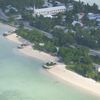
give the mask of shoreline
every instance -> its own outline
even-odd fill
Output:
[[[25,46],[21,49],[19,49],[17,50],[24,54],[31,57],[38,59],[44,62],[57,62],[58,61],[58,57],[55,57],[49,54],[35,49],[30,45],[26,46]],[[22,43],[27,42],[27,40],[23,42],[21,41],[23,38],[21,40],[21,37],[17,35],[15,34],[17,33],[13,33],[13,34],[6,36],[5,38],[18,44],[19,45],[24,44]]]
[[[87,78],[84,77],[72,71],[65,69],[65,67],[66,65],[59,63],[56,64],[58,65],[54,65],[53,68],[49,69],[46,69],[46,71],[53,75],[55,78],[55,76],[60,79],[65,81],[66,82],[70,83],[71,84],[80,88],[80,89],[84,89],[85,90],[91,94],[98,96],[100,96],[100,83],[97,82],[91,79]],[[57,62],[58,58],[53,56],[51,56],[51,55],[41,51],[33,49],[31,45],[27,45],[29,46],[25,46],[23,49],[19,49],[20,52],[26,55],[40,60],[44,62],[53,61],[53,62]],[[21,42],[19,38],[21,38],[21,37],[16,35],[16,33],[6,36],[6,40],[7,39],[14,42],[18,44],[22,44],[24,42]]]
[[[75,86],[80,89],[90,94],[90,95],[99,96],[100,98],[100,83],[99,83],[94,80],[93,79],[84,77],[76,73],[65,68],[67,66],[63,64],[58,63],[60,64],[54,65],[51,69],[47,69],[45,70],[54,76],[64,81],[64,83],[68,83],[74,86]]]
[[[17,30],[16,29],[16,28],[7,24],[1,23],[0,21],[0,25],[1,27],[4,26],[8,28],[13,31]]]

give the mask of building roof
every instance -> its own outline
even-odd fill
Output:
[[[35,9],[35,12],[38,12],[49,11],[61,9],[65,9],[66,11],[66,7],[64,6],[58,6],[54,7],[44,8],[39,9]]]
[[[88,18],[91,20],[95,20],[100,21],[100,14],[88,13]]]
[[[74,27],[77,23],[78,24],[82,27],[83,25],[84,24],[79,21],[73,21],[72,24]]]

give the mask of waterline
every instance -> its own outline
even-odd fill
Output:
[[[100,100],[100,97],[97,97],[89,94],[84,91],[73,86],[69,84],[64,84],[52,77],[42,72],[42,70],[41,66],[43,63],[43,62],[36,59],[31,58],[26,56],[22,54],[16,50],[17,44],[3,38],[0,38],[0,100]],[[6,29],[2,27],[3,33],[5,30]]]

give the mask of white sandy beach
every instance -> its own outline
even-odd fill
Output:
[[[58,58],[56,57],[54,57],[44,52],[37,50],[33,49],[31,46],[27,46],[22,49],[19,49],[19,51],[29,56],[36,58],[45,62],[51,61],[52,62],[56,62]]]
[[[77,86],[89,91],[90,92],[95,95],[96,95],[100,96],[100,83],[97,82],[91,79],[87,78],[84,77],[74,72],[70,71],[66,69],[65,70],[65,65],[63,64],[58,64],[54,66],[53,65],[52,69],[46,70],[49,72],[59,78],[63,79],[65,81]]]
[[[63,64],[57,63],[57,65],[56,65],[51,69],[46,70],[53,75],[65,81],[77,86],[82,88],[88,91],[91,91],[89,92],[100,96],[100,83],[98,83],[95,81],[91,79],[83,77],[80,75],[78,75],[78,74],[71,71],[65,69],[65,65]],[[36,50],[35,50],[29,45],[30,46],[26,46],[22,49],[19,49],[19,51],[27,55],[28,56],[36,58],[46,62],[49,61],[54,61],[54,62],[58,60],[58,58],[56,57],[54,57],[44,52],[43,52]],[[23,43],[21,42],[20,42],[18,37],[16,37],[16,34],[13,34],[6,37],[6,38],[10,40],[19,44]]]
[[[19,49],[19,51],[27,55],[28,56],[36,58],[45,62],[51,61],[56,62],[57,62],[58,58],[56,57],[51,56],[51,55],[41,51],[33,49],[31,45],[27,46],[26,45],[23,49]],[[6,38],[18,44],[22,44],[23,43],[19,40],[20,38],[20,36],[17,36],[14,32],[13,34],[6,36]]]
[[[22,44],[21,40],[20,42],[16,34],[14,32],[13,34],[6,36],[6,38],[18,44]]]

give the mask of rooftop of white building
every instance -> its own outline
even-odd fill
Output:
[[[36,12],[49,11],[61,9],[65,9],[66,11],[66,7],[64,6],[57,6],[55,7],[43,8],[39,9],[35,9]]]

